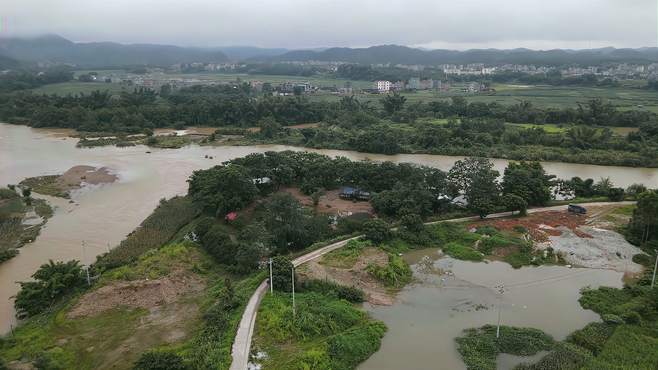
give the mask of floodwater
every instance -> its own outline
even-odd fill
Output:
[[[115,183],[87,188],[72,194],[73,204],[66,200],[49,198],[57,208],[54,217],[50,219],[35,242],[24,246],[18,256],[0,265],[0,333],[6,332],[14,321],[11,296],[18,291],[17,281],[25,281],[42,264],[50,259],[57,260],[79,259],[86,263],[94,261],[97,255],[116,245],[145,218],[151,213],[161,198],[186,193],[187,187],[186,180],[195,169],[208,168],[234,158],[257,152],[304,149],[277,145],[247,146],[220,146],[216,147],[192,145],[176,150],[147,148],[143,146],[125,147],[76,148],[77,139],[69,138],[70,130],[37,129],[0,123],[0,184],[15,184],[27,177],[61,173],[76,165],[89,165],[110,168],[120,178]],[[609,176],[616,185],[625,187],[633,183],[644,183],[649,186],[658,187],[658,169],[611,167],[556,163],[544,163],[548,172],[562,178],[577,176],[597,178]],[[410,162],[448,170],[459,157],[428,155],[398,155],[390,156],[335,150],[311,150],[331,156],[344,156],[354,160],[370,159],[377,161]],[[501,173],[507,162],[503,160],[494,160],[495,166]],[[207,155],[214,159],[203,158]],[[86,247],[81,247],[84,240]]]
[[[499,262],[475,263],[440,257],[437,249],[410,252],[404,257],[412,266],[416,281],[400,291],[395,304],[391,306],[366,306],[367,310],[377,319],[384,321],[389,328],[379,351],[359,367],[360,370],[406,369],[411,370],[431,369],[440,370],[466,369],[453,341],[464,329],[497,323],[499,308],[502,325],[539,328],[558,340],[563,340],[571,332],[599,318],[593,311],[582,309],[578,302],[581,288],[603,286],[622,287],[622,273],[609,270],[570,268],[559,266],[526,267],[514,270],[508,263]],[[499,356],[498,369],[510,369],[524,360],[515,356]],[[526,361],[536,361],[541,356],[530,356]],[[499,293],[498,285],[504,285],[503,294]]]

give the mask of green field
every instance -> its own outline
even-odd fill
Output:
[[[420,91],[412,93],[401,93],[406,97],[408,102],[427,101],[442,99],[447,99],[454,96],[463,96],[471,102],[497,103],[505,105],[512,105],[524,100],[530,101],[535,106],[544,108],[549,107],[569,107],[576,108],[579,102],[585,102],[594,98],[601,98],[614,104],[623,110],[637,109],[658,112],[658,94],[645,89],[625,87],[614,87],[602,88],[571,86],[567,87],[549,86],[501,85],[494,85],[496,92],[478,93],[466,93],[462,91],[463,84],[459,85],[455,84],[447,91]],[[358,94],[358,99],[366,101],[378,101],[382,95],[372,94]],[[338,96],[326,94],[321,94],[311,97],[315,99],[330,99],[339,100]]]
[[[538,107],[577,107],[579,103],[595,98],[601,98],[615,104],[622,110],[646,110],[658,113],[658,94],[643,88],[633,81],[628,81],[617,87],[600,87],[494,84],[495,92],[469,93],[463,91],[466,83],[452,83],[447,91],[423,91],[402,93],[410,102],[438,100],[458,96],[466,97],[470,102],[499,103],[505,105],[517,104],[525,99]],[[285,82],[308,82],[319,87],[343,87],[348,80],[319,75],[310,77],[275,75],[258,75],[223,73],[155,73],[144,76],[149,79],[182,79],[197,80],[201,83],[206,82],[228,82],[237,80],[266,82],[276,85]],[[64,83],[48,85],[35,89],[35,92],[51,94],[66,94],[83,92],[87,93],[96,90],[108,90],[116,92],[132,88],[116,83],[84,83],[73,81]],[[308,97],[313,100],[321,100],[338,101],[341,97],[335,94],[324,92],[319,92]],[[98,76],[129,77],[134,75],[122,70],[98,70]],[[368,89],[374,87],[374,83],[369,81],[349,81],[355,89]],[[382,96],[377,94],[361,93],[356,96],[363,101],[378,101]],[[92,72],[84,70],[75,72],[78,74]]]
[[[521,123],[511,123],[507,122],[506,125],[514,127],[525,128],[523,129],[532,128],[540,128],[544,129],[548,133],[561,133],[566,131],[572,126],[567,124],[562,125],[558,124],[543,124]],[[621,136],[626,136],[628,133],[637,131],[639,128],[631,127],[607,127],[612,130],[614,134]],[[432,119],[422,118],[418,122],[425,122],[439,125],[443,125],[447,124],[450,120],[443,118],[436,118]]]

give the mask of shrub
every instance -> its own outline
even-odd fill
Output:
[[[344,286],[331,281],[312,279],[303,282],[302,287],[303,291],[314,292],[333,297],[346,300],[353,303],[362,303],[365,299],[365,293],[361,290],[355,287]]]
[[[82,270],[78,261],[58,262],[51,261],[47,264],[43,264],[32,276],[35,281],[25,282],[20,282],[21,289],[16,296],[14,304],[18,313],[21,315],[31,316],[39,313],[47,309],[66,295],[82,285],[86,282],[82,274]]]
[[[237,250],[237,246],[235,242],[234,243],[221,225],[215,225],[208,230],[201,238],[201,244],[206,251],[220,263],[226,264],[230,264],[234,263]]]
[[[654,263],[655,259],[655,257],[642,253],[637,254],[633,255],[632,260],[633,262],[641,265],[647,267],[652,267]]]
[[[272,284],[274,289],[280,291],[288,292],[292,291],[292,271],[293,265],[291,261],[288,257],[282,256],[277,256],[272,259]]]
[[[568,342],[573,343],[590,351],[596,355],[601,351],[606,342],[614,332],[615,326],[610,324],[594,322],[589,324],[582,329],[576,331],[569,335],[567,339]]]
[[[468,369],[496,369],[496,358],[499,353],[506,353],[521,356],[525,356],[532,355],[542,350],[548,350],[552,348],[554,344],[553,339],[548,335],[539,330],[531,328],[519,328],[503,326],[500,327],[500,338],[496,338],[496,326],[490,325],[486,325],[480,328],[464,330],[465,335],[454,339],[457,343],[457,348]]]
[[[624,200],[624,198],[625,192],[623,188],[611,188],[610,190],[609,188],[607,195],[610,201],[617,202]]]
[[[331,360],[331,368],[335,370],[346,370],[355,369],[357,365],[369,358],[375,352],[380,348],[381,341],[386,331],[386,326],[380,322],[371,322],[335,336],[330,339],[328,345],[328,350]]]
[[[571,343],[563,342],[556,343],[555,349],[545,356],[535,364],[522,364],[516,367],[515,370],[553,370],[557,369],[568,370],[574,369],[572,370],[580,369],[592,358],[592,354],[588,351]]]
[[[376,278],[381,281],[386,285],[392,287],[401,287],[407,284],[411,280],[412,274],[411,268],[409,266],[401,257],[390,253],[388,263],[386,266],[382,266],[371,264],[367,266],[367,271]]]
[[[189,368],[184,363],[182,358],[173,352],[165,351],[150,351],[142,354],[136,363],[135,362],[134,370],[184,370]]]
[[[462,260],[475,261],[482,261],[483,257],[481,253],[477,251],[472,248],[468,247],[456,242],[451,242],[442,246],[441,248],[443,252],[454,258]]]

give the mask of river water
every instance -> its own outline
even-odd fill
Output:
[[[416,281],[403,289],[392,306],[367,306],[368,311],[377,319],[384,321],[388,327],[388,331],[382,342],[380,350],[360,366],[359,370],[381,370],[392,369],[423,370],[427,369],[440,370],[466,369],[453,341],[466,329],[488,324],[497,325],[499,306],[502,325],[538,328],[553,336],[557,340],[563,340],[568,334],[590,322],[598,320],[598,315],[591,311],[582,309],[578,302],[580,289],[587,286],[596,287],[601,285],[617,287],[622,286],[622,273],[609,270],[583,269],[571,269],[560,266],[525,267],[516,270],[506,263],[501,262],[475,263],[439,257],[437,249],[411,252],[404,257],[412,266]],[[522,361],[516,356],[501,355],[498,360],[498,369],[510,369]],[[496,287],[501,284],[506,288],[502,296]],[[538,360],[540,356],[536,356],[530,360]]]
[[[81,259],[86,263],[94,262],[95,256],[117,244],[147,216],[151,213],[161,198],[185,193],[187,189],[186,179],[196,169],[208,168],[227,160],[258,152],[303,149],[278,145],[246,146],[220,146],[216,147],[192,145],[174,150],[147,148],[143,146],[127,147],[76,148],[77,139],[69,138],[70,130],[37,129],[0,123],[0,184],[15,184],[26,177],[61,173],[76,165],[107,166],[119,176],[116,183],[89,188],[72,194],[73,203],[59,199],[49,199],[57,206],[54,217],[50,219],[35,242],[24,246],[18,256],[0,265],[0,332],[6,332],[14,321],[11,296],[18,291],[17,281],[25,281],[42,264],[50,259],[57,260]],[[643,183],[654,188],[658,186],[658,169],[613,167],[557,163],[544,163],[546,170],[560,178],[583,177],[610,177],[616,185],[625,187],[633,183]],[[335,150],[311,150],[331,156],[344,156],[354,160],[369,159],[379,161],[408,162],[431,166],[447,170],[459,157],[431,155],[398,155],[390,156]],[[502,172],[508,161],[494,159],[495,168]],[[84,240],[86,248],[80,248]],[[203,158],[207,155],[214,159]]]

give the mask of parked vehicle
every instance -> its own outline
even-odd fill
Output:
[[[568,208],[568,212],[579,214],[586,214],[587,212],[586,208],[582,206],[573,204],[569,204]]]

